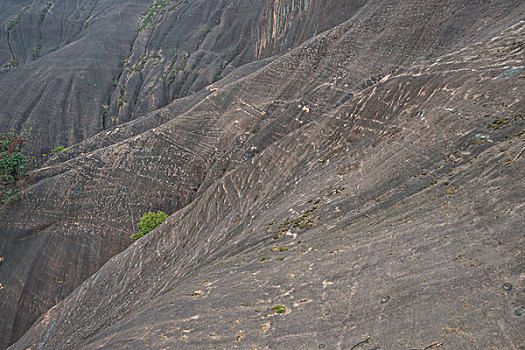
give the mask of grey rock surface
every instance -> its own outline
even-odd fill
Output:
[[[140,94],[155,90],[156,66],[166,64],[162,56],[155,67],[135,61],[141,51],[133,51],[127,66],[140,64],[149,83],[134,88],[138,109],[120,108],[118,125],[84,140],[23,179],[21,200],[1,207],[0,279],[4,287],[0,304],[4,345],[21,338],[12,349],[126,349],[147,348],[350,349],[357,345],[361,349],[518,349],[525,346],[522,314],[525,310],[523,242],[524,72],[524,7],[521,2],[385,1],[349,4],[346,12],[314,0],[254,2],[248,6],[275,22],[246,23],[265,27],[268,35],[259,41],[261,31],[249,30],[256,54],[233,65],[222,80],[214,81],[214,63],[195,63],[166,99],[159,105]],[[138,32],[148,53],[167,49],[155,35],[180,24],[182,7],[203,15],[202,24],[221,17],[220,25],[205,34],[211,36],[241,2],[193,2],[164,14],[156,26]],[[122,252],[141,212],[158,208],[172,214],[164,224]],[[222,65],[229,49],[210,49],[229,41],[212,35],[204,58],[216,51]],[[117,84],[127,81],[126,94],[137,70],[124,70]],[[281,28],[282,8],[298,10]],[[189,50],[187,65],[200,51]],[[27,333],[21,335],[43,313]]]
[[[0,98],[0,129],[9,129],[18,132],[32,128],[32,134],[27,148],[37,156],[57,146],[71,146],[111,127],[147,114],[170,103],[176,99],[196,92],[227,75],[233,70],[249,62],[282,53],[314,35],[346,20],[362,6],[365,1],[318,1],[310,5],[310,0],[276,2],[265,0],[247,2],[238,0],[158,1],[86,1],[76,2],[54,1],[15,2],[5,0],[2,5],[0,40],[0,84],[3,88]]]

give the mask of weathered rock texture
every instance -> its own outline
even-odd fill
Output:
[[[234,69],[249,62],[281,53],[312,36],[346,20],[361,7],[364,1],[324,1],[296,0],[278,1],[260,0],[247,2],[239,0],[153,1],[146,0],[117,2],[106,0],[73,2],[39,0],[32,2],[5,3],[0,19],[3,29],[0,33],[0,86],[4,87],[0,100],[0,129],[11,129],[17,132],[33,128],[28,149],[35,154],[47,153],[56,146],[67,146],[75,144],[107,128],[144,115],[166,105],[175,99],[191,94],[227,75]]]
[[[524,346],[523,206],[524,58],[525,6],[519,1],[490,2],[418,1],[334,2],[292,1],[172,2],[173,8],[140,31],[111,96],[115,124],[131,120],[77,144],[25,178],[21,199],[0,208],[1,232],[1,323],[4,345],[17,340],[41,313],[45,313],[12,349],[176,348],[347,349],[367,339],[359,348],[422,349],[434,344],[450,349],[517,349]],[[111,256],[125,248],[141,212],[158,208],[174,214],[159,228],[104,264]],[[161,35],[180,25],[182,34]],[[2,75],[23,74],[24,66]],[[285,306],[285,313],[274,312],[277,305]],[[134,96],[116,108],[132,90]]]

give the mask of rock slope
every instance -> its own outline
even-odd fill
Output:
[[[166,105],[176,99],[195,92],[227,75],[233,70],[249,62],[281,53],[312,36],[346,20],[361,7],[364,1],[326,1],[294,0],[281,1],[259,0],[248,3],[239,0],[229,1],[148,0],[116,2],[107,0],[91,0],[74,3],[39,0],[32,2],[5,3],[0,19],[0,86],[5,87],[0,98],[0,129],[27,130],[32,128],[29,149],[36,154],[48,153],[55,146],[69,146],[85,140],[103,130],[141,116]]]
[[[521,323],[525,305],[523,266],[523,189],[524,70],[524,6],[519,2],[379,1],[354,5],[346,21],[290,50],[271,57],[287,44],[258,43],[256,56],[215,83],[141,117],[85,140],[26,177],[21,200],[0,208],[2,228],[0,279],[4,286],[1,304],[5,344],[15,341],[41,313],[57,301],[12,348],[74,349],[79,348],[322,348],[405,349],[443,346],[450,349],[519,348],[525,345]],[[141,212],[158,208],[174,214],[159,228],[99,267],[123,247]],[[316,33],[316,26],[299,19],[282,38],[301,38],[301,31]],[[262,18],[273,8],[274,26],[282,2],[267,2]],[[334,11],[320,2],[311,1],[312,8]],[[327,27],[341,21],[335,15]]]

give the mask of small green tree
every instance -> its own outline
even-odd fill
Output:
[[[159,210],[157,213],[151,212],[145,213],[141,218],[138,224],[139,232],[133,234],[129,237],[135,241],[156,228],[161,224],[168,218],[167,214]]]

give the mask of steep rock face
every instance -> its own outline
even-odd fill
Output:
[[[320,1],[310,7],[309,0],[279,1],[261,0],[248,3],[244,1],[189,1],[179,0],[114,2],[110,1],[56,2],[40,0],[32,3],[8,4],[0,19],[2,26],[0,33],[0,84],[3,88],[0,104],[4,106],[0,112],[0,129],[17,131],[32,130],[27,149],[33,154],[40,155],[59,145],[68,146],[78,143],[105,129],[141,116],[166,105],[173,100],[195,92],[228,74],[234,69],[254,60],[278,54],[298,44],[319,31],[325,30],[347,19],[361,7],[364,1],[330,1]]]
[[[123,69],[116,91],[112,98],[107,115],[112,125],[136,118],[165,105],[177,98],[193,93],[226,76],[234,69],[252,61],[280,54],[297,45],[318,32],[326,30],[348,19],[363,5],[365,1],[318,1],[313,4],[308,0],[264,1],[249,1],[178,1],[170,8],[168,2],[163,3],[167,11],[154,25],[144,26]]]
[[[457,193],[442,180],[442,191],[419,181],[413,168],[421,167],[421,174],[434,168],[436,179],[466,161],[462,142],[473,139],[469,145],[481,145],[476,152],[498,145],[507,134],[509,157],[518,153],[516,135],[521,127],[520,70],[523,43],[519,40],[520,26],[499,34],[524,14],[519,2],[458,4],[384,1],[365,5],[348,21],[282,56],[243,65],[212,85],[152,113],[101,133],[71,148],[71,153],[59,155],[27,178],[21,200],[0,208],[2,240],[0,254],[5,258],[0,273],[4,287],[1,303],[4,343],[15,341],[41,313],[64,297],[123,247],[142,211],[161,209],[174,214],[165,227],[116,258],[70,297],[35,327],[19,345],[40,342],[47,348],[86,347],[111,342],[101,330],[120,332],[113,346],[128,336],[123,331],[129,326],[131,332],[152,321],[145,317],[142,326],[131,326],[123,320],[140,320],[139,309],[150,299],[162,309],[161,294],[174,287],[172,304],[185,305],[184,288],[203,291],[196,276],[202,270],[221,277],[220,293],[208,300],[210,310],[217,308],[219,295],[249,282],[241,278],[249,270],[278,286],[282,268],[300,270],[302,266],[340,249],[334,227],[348,226],[350,237],[361,235],[375,207],[383,225],[363,245],[355,243],[356,254],[370,248],[372,240],[382,241],[393,232],[386,222],[402,229],[415,209],[407,198],[423,191],[422,200]],[[281,234],[285,222],[292,220],[296,231],[310,235],[309,247],[318,251],[291,265],[275,266],[260,264],[275,244],[294,247],[298,240]],[[207,313],[201,329],[217,335],[194,342],[196,348],[214,340],[227,347],[235,337],[246,338],[246,331],[233,336],[206,327],[221,323],[212,317],[233,317],[239,310],[230,303],[216,313]],[[432,226],[414,226],[399,236],[401,247],[413,234],[421,245],[436,232]],[[277,347],[297,346],[300,336],[284,338],[285,333],[294,334],[293,326],[324,315],[308,318],[304,314],[276,335],[284,335]],[[336,302],[312,286],[312,299],[319,305]],[[516,175],[519,157],[502,179],[490,174],[486,181],[507,181]],[[430,204],[417,215],[434,219],[435,225],[444,225]],[[508,232],[507,239],[515,239],[514,214],[501,224]],[[513,119],[502,129],[484,129],[498,117]],[[338,279],[367,286],[359,275],[345,275],[341,269]],[[328,270],[337,271],[329,257],[318,272],[319,279]],[[138,347],[140,342],[153,343],[153,339],[131,337],[129,347]],[[464,175],[475,167],[472,162],[457,183],[476,181],[476,171],[470,181]],[[155,28],[145,27],[154,34],[170,18],[166,13]],[[188,336],[181,327],[180,335],[168,334],[171,343]],[[322,323],[312,322],[309,335],[322,330]],[[409,256],[411,251],[389,251],[386,245],[381,252]],[[233,298],[242,305],[251,305],[245,294]],[[357,186],[341,198],[343,183]],[[475,283],[475,276],[467,273],[458,281]],[[499,104],[489,107],[477,104],[482,98]],[[240,253],[234,264],[216,264]],[[177,307],[173,320],[190,311]],[[380,197],[388,193],[393,201],[383,204]],[[468,201],[458,193],[457,208]],[[79,306],[90,310],[70,317]],[[399,274],[406,265],[395,265],[391,270]],[[495,43],[485,43],[497,35],[506,36]],[[378,264],[395,264],[374,255]],[[463,48],[476,41],[486,42],[478,47]],[[321,285],[325,289],[335,281],[323,279]],[[139,51],[125,64],[134,66]],[[412,165],[412,169],[391,170],[404,164]],[[260,6],[262,15],[276,7]],[[316,31],[298,19],[297,26]],[[144,76],[156,67],[144,65]],[[477,88],[489,76],[491,85]],[[450,276],[444,273],[438,279],[444,284]],[[511,192],[497,191],[494,200]],[[392,286],[400,291],[411,283]],[[489,152],[479,159],[495,159]],[[223,272],[233,270],[230,281]],[[267,48],[287,45],[266,43]],[[465,114],[474,120],[460,122]],[[463,225],[450,226],[459,233]],[[416,146],[407,148],[406,142],[416,142]],[[69,322],[75,334],[61,322]],[[123,74],[118,84],[129,81]],[[296,33],[291,28],[283,38]],[[484,214],[491,206],[478,208]],[[456,102],[446,102],[457,94]],[[262,56],[275,53],[271,48]],[[80,327],[82,319],[90,325]],[[441,89],[448,94],[436,96]],[[485,67],[487,76],[479,76]],[[437,57],[450,51],[451,56]],[[496,78],[501,73],[510,78]],[[519,187],[508,189],[521,193]]]
[[[135,37],[137,22],[148,2],[147,0],[116,2],[111,1],[55,2],[36,1],[25,7],[19,6],[17,14],[4,20],[0,33],[2,68],[0,75],[0,84],[2,91],[0,98],[0,130],[13,130],[19,132],[23,129],[32,129],[28,151],[35,154],[48,153],[49,149],[59,145],[65,146],[79,142],[103,129],[102,111],[113,88],[113,78],[117,76],[121,59],[126,56]]]
[[[519,348],[525,342],[520,324],[524,300],[523,292],[521,223],[523,216],[523,183],[517,180],[523,171],[523,138],[525,105],[520,97],[523,90],[523,36],[525,24],[518,16],[505,28],[485,33],[489,38],[427,62],[421,62],[387,75],[373,86],[363,90],[335,109],[282,138],[213,183],[188,206],[171,216],[164,224],[106,264],[59,305],[48,311],[12,349],[39,347],[53,349],[144,348],[158,349],[173,348],[322,348],[347,349],[361,343],[364,348],[387,347],[394,349],[440,347],[469,349],[488,348]],[[344,25],[316,40],[334,43],[339,35],[349,34]]]

